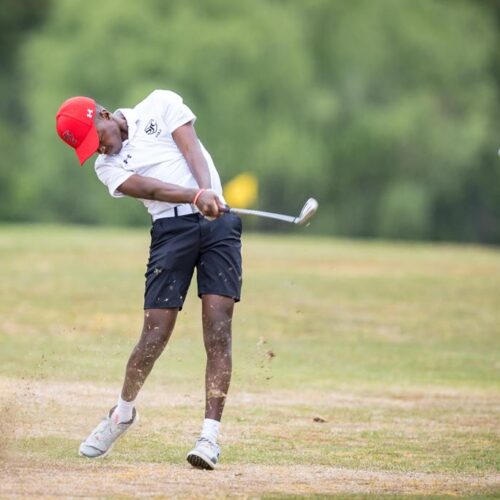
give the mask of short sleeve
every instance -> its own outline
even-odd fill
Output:
[[[196,121],[196,117],[189,107],[184,103],[182,97],[175,93],[175,92],[163,90],[156,90],[153,94],[158,108],[167,127],[168,132],[171,134],[179,127],[187,123]]]
[[[95,164],[95,170],[99,179],[108,189],[111,196],[116,198],[125,197],[122,193],[117,190],[119,186],[135,173],[134,172],[128,171],[121,167],[120,164],[103,161],[98,158]]]

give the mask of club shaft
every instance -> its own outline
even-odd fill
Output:
[[[268,212],[248,209],[230,208],[229,211],[236,214],[241,215],[252,215],[279,220],[287,222],[294,223],[296,219],[296,217]]]

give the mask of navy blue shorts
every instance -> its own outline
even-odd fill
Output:
[[[195,268],[197,269],[198,295],[213,294],[230,297],[237,302],[240,298],[242,279],[241,238],[242,224],[239,216],[232,214],[225,214],[213,221],[209,221],[199,214],[191,214],[182,216],[158,219],[152,223],[150,253],[146,274],[144,309],[159,308],[182,308]]]

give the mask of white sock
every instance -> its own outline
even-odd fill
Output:
[[[117,406],[113,414],[118,416],[118,422],[124,423],[125,422],[129,422],[132,418],[134,405],[134,401],[129,402],[124,400],[120,396],[118,399]]]
[[[217,440],[220,428],[220,422],[213,419],[209,419],[205,418],[203,424],[202,433],[201,431],[201,436],[209,440],[214,443],[217,443]]]

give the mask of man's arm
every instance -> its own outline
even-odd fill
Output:
[[[192,173],[200,188],[211,189],[211,182],[209,168],[205,157],[202,152],[192,121],[179,127],[173,131],[172,136],[182,154],[185,158]]]
[[[198,189],[185,188],[174,184],[164,182],[154,178],[135,174],[130,177],[118,187],[118,191],[128,196],[136,198],[161,201],[172,203],[192,203]]]
[[[210,173],[206,158],[203,153],[192,122],[189,122],[179,127],[173,131],[172,136],[182,154],[185,158],[192,173],[200,188],[209,189],[211,185]],[[206,215],[217,216],[222,214],[225,207],[216,194],[211,203],[211,213]]]
[[[119,186],[117,190],[126,195],[136,198],[161,201],[172,203],[192,203],[199,189],[186,188],[173,184],[164,182],[154,178],[134,174]],[[213,191],[203,191],[197,200],[196,205],[203,215],[215,217],[219,214],[217,196]]]

